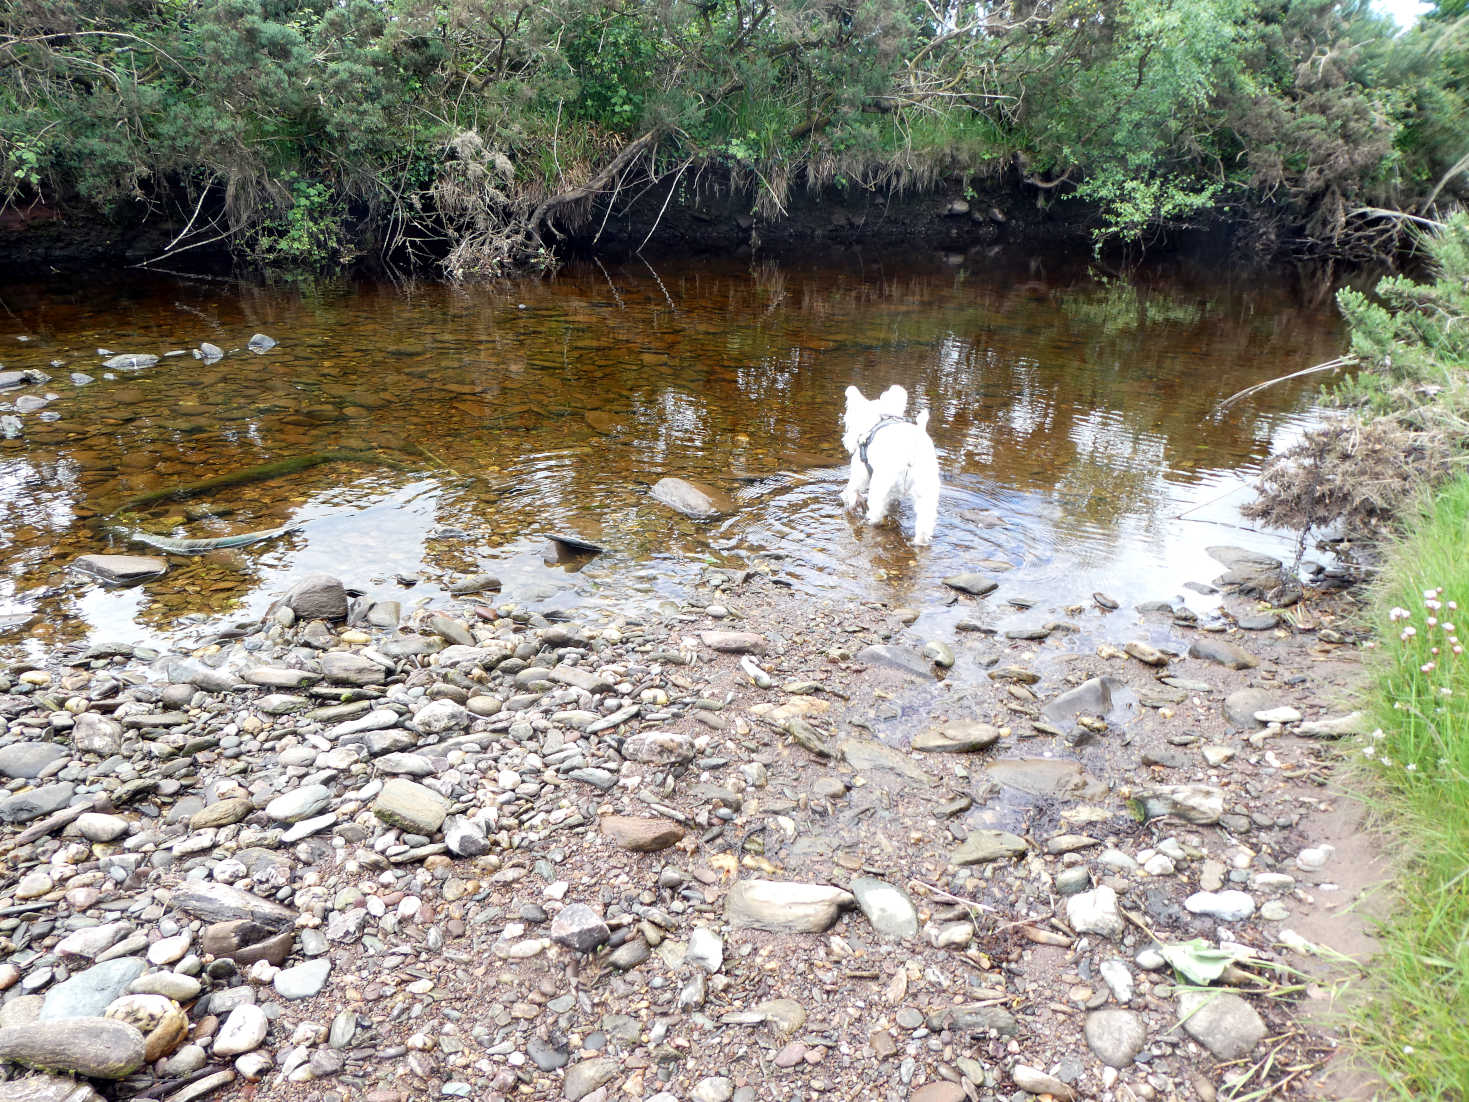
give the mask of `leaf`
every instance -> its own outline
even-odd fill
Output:
[[[1204,986],[1216,981],[1230,965],[1248,957],[1248,953],[1240,949],[1225,950],[1213,946],[1200,937],[1187,942],[1162,945],[1159,950],[1165,959],[1182,977],[1197,985]]]

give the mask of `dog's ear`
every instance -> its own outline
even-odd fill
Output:
[[[858,388],[854,385],[850,385],[846,388],[845,395],[847,404],[849,408],[856,403],[865,401]]]
[[[876,400],[884,414],[896,416],[901,416],[905,413],[908,397],[906,390],[902,386],[893,384]]]

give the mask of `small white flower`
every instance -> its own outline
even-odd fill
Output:
[[[1375,748],[1371,746],[1367,746],[1362,749],[1363,755],[1369,758],[1373,757],[1375,753]]]
[[[1406,609],[1395,605],[1389,612],[1389,620],[1394,622],[1401,619],[1406,619],[1410,617],[1411,613]]]
[[[1417,767],[1416,763],[1409,762],[1405,767],[1406,772],[1412,773],[1417,771]]]
[[[1406,641],[1416,635],[1416,629],[1412,626],[1408,626],[1403,629],[1400,635],[1401,640]]]

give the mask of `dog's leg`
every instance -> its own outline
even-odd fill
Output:
[[[861,494],[867,486],[868,480],[868,473],[866,467],[859,461],[854,458],[850,470],[848,482],[840,497],[846,509],[851,510],[857,507]]]
[[[875,470],[868,487],[868,508],[865,522],[871,526],[881,523],[890,507],[896,486],[896,479],[884,471]]]
[[[938,504],[938,492],[914,494],[915,530],[913,542],[917,547],[931,545],[936,523]]]

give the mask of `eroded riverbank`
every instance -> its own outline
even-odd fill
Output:
[[[974,578],[921,588],[910,605],[812,598],[761,573],[705,568],[687,600],[635,615],[604,609],[564,622],[499,599],[493,590],[410,613],[322,582],[267,618],[183,655],[121,647],[66,650],[11,668],[4,698],[7,842],[0,1053],[56,1063],[64,1039],[78,1037],[73,1069],[123,1077],[110,1096],[418,1099],[444,1096],[596,1099],[917,1098],[1223,1098],[1275,1085],[1285,1097],[1345,1097],[1318,1078],[1335,1045],[1307,1016],[1327,993],[1248,962],[1202,1010],[1163,955],[1196,937],[1261,961],[1297,963],[1291,931],[1327,941],[1361,885],[1330,848],[1351,828],[1326,782],[1356,666],[1347,592],[1310,589],[1283,616],[1238,591],[1201,616],[1176,596],[1136,611],[1107,600],[1033,605],[1034,629],[996,631],[1004,598]],[[1232,580],[1279,605],[1294,595],[1272,568],[1235,554]],[[952,642],[924,637],[923,624],[940,609],[957,625]],[[1076,643],[1120,633],[1136,645]]]

